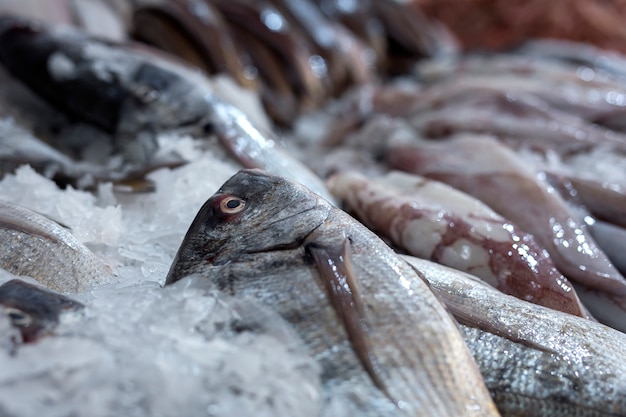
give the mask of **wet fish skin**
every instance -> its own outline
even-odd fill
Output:
[[[499,292],[472,276],[434,263],[411,257],[404,258],[421,270],[436,294],[445,304],[459,322],[466,341],[478,363],[487,385],[502,415],[511,415],[527,417],[549,417],[626,416],[626,371],[624,359],[626,355],[626,335],[601,324],[525,302]]]
[[[586,312],[569,281],[558,272],[545,250],[536,243],[533,236],[523,232],[479,201],[440,182],[400,172],[391,172],[384,176],[371,179],[352,171],[331,176],[327,183],[332,192],[365,224],[380,235],[390,239],[394,245],[412,255],[431,260],[475,275],[504,292],[525,300],[586,318]]]
[[[322,368],[322,379],[327,390],[356,386],[368,392],[361,405],[362,415],[373,416],[406,415],[497,415],[450,316],[432,295],[416,271],[403,261],[377,237],[344,213],[298,184],[257,170],[242,170],[225,183],[217,193],[206,202],[191,225],[168,273],[166,285],[192,274],[199,274],[217,283],[219,289],[238,296],[251,296],[276,309],[296,330]],[[336,311],[337,304],[345,308],[341,311]]]
[[[62,295],[28,283],[18,279],[14,279],[0,285],[0,303],[9,316],[14,326],[20,330],[24,343],[33,342],[52,331],[58,325],[61,313],[65,311],[82,309],[85,305]]]
[[[109,267],[99,259],[84,245],[73,236],[70,231],[55,221],[16,204],[0,201],[0,240],[4,243],[0,247],[0,268],[19,276],[29,276],[53,291],[64,293],[77,293],[103,283],[111,279],[113,275]]]

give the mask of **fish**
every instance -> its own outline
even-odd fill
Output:
[[[301,100],[310,103],[319,103],[326,97],[330,83],[326,60],[316,52],[315,47],[306,37],[302,36],[297,26],[290,24],[285,14],[267,0],[262,2],[246,0],[230,1],[221,0],[213,2],[226,21],[235,31],[242,30],[263,41],[263,45],[271,49],[280,59],[284,64],[282,70],[283,77],[290,79],[293,90],[298,91]]]
[[[400,2],[393,0],[380,0],[372,3],[372,7],[381,20],[389,37],[407,53],[414,56],[444,56],[457,54],[460,50],[459,42],[455,35],[446,27],[439,22],[425,15],[419,5],[413,2]]]
[[[132,6],[132,34],[133,38],[149,44],[157,46],[161,49],[177,55],[186,61],[210,73],[227,73],[235,79],[237,83],[248,88],[259,89],[259,81],[250,67],[249,58],[236,43],[222,16],[213,4],[197,0],[177,0],[173,1],[140,2]]]
[[[445,184],[416,175],[395,171],[380,177],[370,179],[355,172],[338,173],[326,181],[330,190],[357,218],[377,234],[390,240],[394,246],[412,255],[437,262],[476,275],[491,285],[506,293],[531,302],[583,317],[588,315],[568,280],[558,272],[545,250],[537,243],[532,235],[525,233],[478,200]]]
[[[626,334],[601,324],[523,301],[497,291],[471,275],[431,262],[408,256],[403,257],[422,272],[436,294],[458,321],[466,342],[479,366],[492,396],[502,416],[547,417],[626,416]]]
[[[8,26],[0,36],[0,62],[16,77],[24,82],[34,91],[67,112],[114,135],[128,160],[142,167],[150,164],[158,146],[154,141],[156,133],[171,129],[181,133],[188,131],[195,137],[206,138],[207,134],[216,133],[226,148],[246,167],[256,167],[273,171],[278,174],[292,176],[318,192],[325,194],[324,184],[306,166],[278,148],[273,139],[265,137],[243,111],[217,96],[212,85],[202,74],[185,66],[132,46],[98,40],[78,31],[64,31],[57,28],[46,28],[14,18],[4,17],[3,24]],[[326,198],[333,198],[326,192]]]
[[[65,311],[75,311],[85,308],[83,304],[63,295],[18,279],[11,279],[0,286],[0,304],[10,319],[12,325],[20,331],[23,343],[31,343],[52,332],[59,323],[60,315]]]
[[[378,69],[383,70],[386,65],[386,56],[388,43],[381,18],[374,13],[371,0],[365,0],[350,4],[333,1],[317,0],[316,2],[323,13],[332,20],[339,22],[347,28],[366,44],[368,47],[367,53],[373,55],[373,59]]]
[[[82,292],[110,281],[114,275],[111,269],[82,243],[72,235],[68,229],[54,220],[14,203],[0,201],[0,239],[3,243],[0,247],[0,267],[10,273],[19,276],[29,276],[52,291],[68,294]]]
[[[34,136],[29,132],[17,124],[13,118],[7,117],[0,117],[0,176],[13,171],[20,166],[24,164],[30,164],[35,169],[47,177],[52,177],[59,174],[70,176],[74,175],[76,161]]]
[[[585,224],[540,174],[521,162],[512,151],[492,138],[484,136],[466,136],[453,140],[436,143],[424,143],[417,145],[401,145],[393,147],[388,151],[387,160],[392,167],[444,182],[481,200],[498,213],[513,222],[523,230],[534,235],[538,243],[548,251],[555,265],[569,280],[606,294],[616,300],[626,315],[626,281],[596,244]],[[626,330],[626,316],[609,318],[611,325]],[[587,306],[592,314],[600,320],[603,315]]]
[[[150,164],[140,169],[127,169],[120,167],[113,169],[108,166],[77,160],[56,149],[37,137],[21,126],[17,124],[13,118],[6,118],[0,117],[0,178],[24,165],[29,165],[44,177],[52,179],[59,187],[64,188],[71,186],[76,189],[87,190],[95,190],[99,184],[110,181],[117,192],[150,192],[155,190],[155,184],[145,176],[150,172],[163,167],[174,167],[183,162],[170,162]]]
[[[220,290],[235,297],[251,297],[273,308],[293,326],[321,367],[323,386],[330,391],[356,385],[368,392],[360,406],[363,416],[411,415],[447,415],[451,416],[498,415],[452,318],[430,291],[420,275],[374,234],[345,213],[298,183],[263,171],[246,169],[235,174],[202,206],[183,239],[166,278],[165,285],[169,285],[189,275],[198,274],[214,282]]]
[[[335,201],[322,180],[303,163],[291,155],[279,145],[278,139],[269,132],[263,132],[253,124],[250,120],[240,109],[217,97],[206,98],[212,102],[208,118],[211,131],[215,132],[223,146],[246,168],[255,168],[262,169],[271,173],[289,178],[302,184],[331,202]]]
[[[316,46],[320,56],[325,59],[328,73],[332,84],[331,93],[336,94],[344,89],[348,83],[360,84],[371,81],[375,78],[366,47],[361,40],[345,27],[328,19],[319,6],[310,0],[276,0],[272,2],[289,18],[289,22],[299,26],[306,37]]]
[[[0,63],[16,78],[45,100],[74,118],[93,125],[114,136],[116,147],[133,163],[147,162],[157,149],[156,132],[177,128],[193,128],[206,112],[207,106],[204,95],[209,89],[199,72],[150,50],[146,47],[98,39],[78,30],[65,27],[47,27],[40,23],[12,16],[3,16],[0,21]]]

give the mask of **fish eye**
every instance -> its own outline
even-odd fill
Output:
[[[9,317],[11,321],[14,326],[24,328],[30,326],[32,320],[31,316],[18,309],[10,308],[5,308]]]
[[[223,213],[228,214],[235,214],[241,212],[245,207],[245,201],[241,198],[229,196],[223,199],[220,203],[220,209]]]
[[[156,100],[160,97],[160,92],[155,89],[145,85],[140,85],[135,90],[135,95],[140,102],[144,104],[148,104]]]

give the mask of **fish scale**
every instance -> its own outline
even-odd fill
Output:
[[[503,416],[542,417],[566,417],[626,416],[626,334],[596,322],[535,305],[501,293],[472,276],[434,263],[407,256],[406,260],[422,271],[434,291],[458,320],[466,342],[478,364],[486,384]]]
[[[483,373],[487,385],[502,414],[524,417],[577,417],[624,416],[625,400],[608,409],[597,405],[608,395],[613,397],[609,383],[603,389],[599,384],[596,390],[590,392],[583,389],[585,379],[589,376],[590,372],[584,372],[585,366],[580,367],[581,373],[573,376],[570,370],[571,363],[561,356],[531,348],[496,335],[466,326],[460,325],[467,343]],[[624,367],[616,365],[619,369]]]
[[[345,213],[297,183],[257,170],[242,170],[223,185],[219,191],[205,203],[192,223],[175,258],[166,281],[167,285],[191,274],[200,274],[236,296],[254,297],[275,309],[292,324],[321,366],[326,392],[360,389],[359,401],[354,401],[360,416],[493,416],[498,414],[481,379],[478,369],[462,339],[454,321],[417,272],[374,234]],[[234,200],[236,204],[224,205]]]
[[[6,244],[0,246],[0,267],[15,275],[30,276],[42,284],[55,291],[66,293],[76,293],[103,283],[112,278],[112,271],[84,245],[73,236],[69,230],[49,218],[12,203],[0,202],[0,240]]]
[[[394,406],[372,383],[353,352],[344,329],[337,320],[335,312],[327,301],[324,292],[320,291],[313,269],[303,259],[303,252],[299,250],[281,251],[281,256],[289,261],[278,267],[274,259],[275,254],[256,254],[255,259],[248,262],[238,262],[203,270],[202,275],[219,283],[225,277],[233,277],[231,291],[238,297],[252,297],[270,306],[293,325],[297,333],[303,340],[313,358],[320,363],[322,370],[322,377],[329,390],[347,389],[352,385],[357,385],[368,395],[367,410],[360,410],[366,416],[382,416],[394,415]]]

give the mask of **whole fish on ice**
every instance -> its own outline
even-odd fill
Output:
[[[174,260],[166,280],[167,285],[191,274],[199,274],[216,283],[219,289],[241,297],[253,297],[274,308],[294,327],[322,368],[322,379],[328,391],[356,385],[367,392],[360,405],[363,415],[452,416],[497,415],[453,320],[427,287],[420,275],[371,232],[347,215],[299,184],[256,170],[242,170],[231,178],[205,203],[192,223]]]
[[[626,335],[601,324],[525,302],[499,292],[472,276],[437,264],[412,257],[404,257],[422,272],[435,292],[459,322],[466,341],[479,366],[494,400],[503,416],[538,417],[609,417],[626,416]]]
[[[217,96],[209,80],[198,71],[144,48],[96,39],[78,31],[59,28],[48,28],[14,17],[3,17],[0,21],[0,61],[11,74],[48,101],[72,116],[101,128],[115,137],[117,147],[132,164],[142,166],[149,162],[158,149],[156,134],[167,130],[188,133],[197,138],[206,138],[207,134],[215,132],[224,146],[244,167],[259,168],[296,180],[331,200],[322,182],[306,166],[281,149],[276,140],[260,130],[244,112]]]

